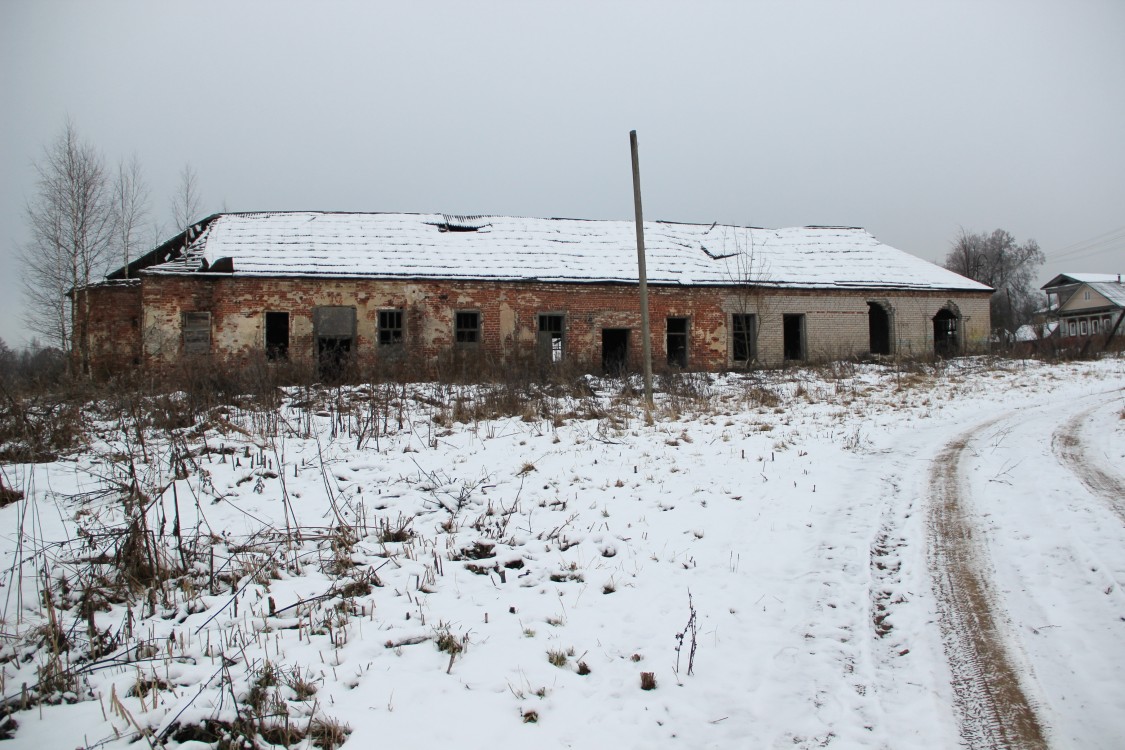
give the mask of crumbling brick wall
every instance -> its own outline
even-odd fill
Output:
[[[127,281],[103,282],[76,291],[73,298],[72,317],[74,336],[72,351],[77,365],[81,363],[82,328],[84,321],[88,331],[89,364],[92,374],[103,374],[142,364],[141,339],[141,283],[139,278]]]
[[[441,363],[452,356],[481,357],[497,362],[535,353],[539,314],[564,315],[565,358],[592,371],[601,367],[603,329],[628,329],[628,364],[639,368],[641,350],[639,305],[636,286],[616,285],[349,279],[265,278],[197,274],[145,276],[142,297],[145,359],[154,364],[173,362],[183,354],[182,320],[185,312],[210,312],[210,356],[236,364],[262,356],[265,349],[265,312],[288,312],[289,358],[310,363],[315,358],[314,309],[321,306],[355,307],[354,357],[374,361],[395,350],[378,346],[378,323],[380,310],[404,311],[404,349],[418,362]],[[738,288],[676,287],[649,286],[653,360],[658,369],[666,363],[666,320],[670,317],[689,318],[688,369],[717,370],[732,367],[731,313],[752,313],[760,320],[757,363],[774,366],[783,360],[783,315],[804,314],[805,356],[811,361],[858,355],[869,350],[868,303],[875,300],[891,312],[893,354],[922,357],[933,353],[933,316],[944,306],[956,311],[964,353],[985,349],[989,326],[987,293],[785,290],[753,292]],[[457,311],[479,313],[479,342],[467,345],[455,342],[454,322]]]

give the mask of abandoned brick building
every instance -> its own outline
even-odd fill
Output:
[[[157,366],[185,357],[206,358],[230,366],[245,362],[286,360],[334,368],[347,361],[381,362],[400,358],[437,367],[450,356],[481,357],[500,364],[520,358],[567,362],[592,371],[614,371],[639,366],[641,347],[635,226],[633,222],[377,213],[272,212],[215,214],[79,293],[74,309],[88,316],[83,329],[91,367],[102,370],[137,364]],[[836,227],[772,229],[646,221],[645,234],[654,366],[712,370],[862,355],[951,355],[985,348],[989,331],[989,288],[877,241],[863,229]]]

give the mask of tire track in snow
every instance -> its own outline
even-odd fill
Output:
[[[1052,448],[1062,464],[1068,468],[1094,495],[1103,498],[1119,518],[1125,523],[1125,479],[1107,472],[1086,458],[1090,448],[1081,440],[1081,429],[1092,413],[1107,405],[1103,403],[1087,408],[1070,419],[1052,435]]]
[[[942,636],[952,675],[954,698],[959,719],[961,737],[967,747],[975,749],[1020,748],[1046,748],[1047,744],[1038,718],[1020,686],[1018,676],[1004,648],[1000,625],[992,610],[987,581],[979,563],[971,525],[962,508],[960,472],[960,458],[969,442],[980,432],[1004,417],[1000,417],[976,426],[946,445],[933,462],[929,479],[931,502],[929,517],[930,524],[929,559]]]

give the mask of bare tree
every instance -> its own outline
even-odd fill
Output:
[[[732,312],[731,323],[732,364],[737,367],[749,368],[758,357],[758,337],[764,317],[768,312],[769,297],[764,283],[768,276],[768,270],[759,248],[755,245],[752,230],[724,226],[720,244],[722,249],[720,253],[714,253],[705,247],[705,252],[714,258],[725,260],[726,272],[735,289],[731,302]]]
[[[1033,238],[1020,245],[1011,234],[1004,230],[998,229],[990,233],[971,234],[962,230],[945,260],[945,268],[990,286],[995,290],[990,302],[993,331],[1003,330],[1012,333],[1022,324],[1028,322],[1041,301],[1035,282],[1036,274],[1046,258]]]
[[[197,178],[195,171],[189,164],[185,164],[180,173],[180,184],[172,199],[172,212],[176,232],[181,232],[200,218],[200,207],[201,203],[198,191]]]
[[[24,293],[27,301],[25,322],[31,330],[46,337],[50,343],[68,353],[77,347],[83,371],[89,366],[88,328],[89,306],[86,301],[72,314],[70,293],[85,287],[102,272],[116,234],[116,219],[112,191],[107,179],[101,155],[90,145],[81,140],[73,122],[68,119],[59,137],[46,147],[40,160],[35,163],[38,179],[35,195],[25,207],[32,238],[20,251]]]
[[[144,246],[145,242],[141,237],[140,226],[148,216],[148,190],[137,158],[134,154],[129,160],[119,162],[113,192],[114,210],[116,214],[116,248],[125,268],[126,277],[128,277],[128,263],[137,256],[137,249]]]

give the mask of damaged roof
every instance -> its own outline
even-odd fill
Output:
[[[633,221],[554,219],[433,214],[301,212],[221,213],[190,229],[179,244],[169,241],[153,252],[144,274],[228,273],[237,276],[532,281],[574,283],[635,283],[637,279],[636,234]],[[656,221],[644,223],[648,282],[660,285],[728,285],[746,281],[767,286],[803,288],[950,290],[984,292],[990,288],[878,241],[864,229],[846,227],[754,228],[715,224],[687,224]]]

